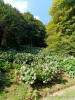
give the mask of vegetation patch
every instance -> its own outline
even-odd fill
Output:
[[[75,1],[73,0],[54,0],[53,5],[49,12],[50,15],[51,13],[52,19],[46,26],[39,20],[34,17],[30,12],[20,13],[17,9],[12,7],[11,5],[7,4],[2,0],[0,0],[0,50],[0,99],[3,100],[39,100],[49,94],[57,91],[75,84],[75,34]]]
[[[62,55],[58,54],[54,55],[50,53],[52,52],[46,52],[45,48],[37,51],[39,52],[34,54],[29,52],[23,51],[18,51],[13,49],[13,50],[2,51],[2,49],[0,52],[1,56],[0,56],[3,66],[0,67],[1,68],[0,77],[0,83],[1,87],[0,89],[1,95],[0,97],[4,99],[8,100],[8,97],[11,98],[11,94],[15,95],[12,98],[12,100],[19,100],[20,97],[23,100],[23,98],[24,98],[28,100],[39,100],[44,97],[52,93],[68,87],[75,84],[75,80],[73,79],[75,76],[74,71],[75,71],[74,67],[75,63],[75,58],[73,56],[67,55]],[[10,66],[5,67],[7,64],[3,62],[7,62],[8,61]],[[13,90],[10,88],[14,87],[14,89],[16,85],[16,89]],[[25,88],[22,92],[23,86]],[[17,89],[19,89],[21,90],[17,90]],[[18,93],[17,91],[18,91],[20,92]],[[70,78],[71,76],[72,78]],[[28,99],[27,97],[28,95]],[[35,48],[34,49],[35,51]],[[7,96],[8,95],[10,96]]]

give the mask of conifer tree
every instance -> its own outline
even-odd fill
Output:
[[[54,0],[52,8],[51,8],[49,13],[52,17],[52,20],[47,24],[46,29],[47,35],[46,42],[48,46],[48,49],[51,50],[55,50],[60,51],[58,50],[70,53],[74,52],[75,46],[75,4],[74,6],[75,0],[70,0],[72,1],[68,0]],[[66,4],[64,3],[67,2]],[[70,7],[69,5],[70,3]]]

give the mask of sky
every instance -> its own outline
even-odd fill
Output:
[[[35,18],[40,20],[45,24],[46,24],[51,20],[51,16],[49,14],[49,10],[52,6],[52,4],[53,0],[4,0],[5,3],[8,3],[12,5],[12,7],[15,7],[22,13],[29,11],[30,13],[34,15]]]

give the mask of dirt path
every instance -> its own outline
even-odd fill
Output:
[[[75,85],[68,88],[64,89],[63,89],[51,94],[50,95],[43,98],[40,100],[48,100],[49,97],[62,96],[62,94],[63,94],[68,91],[75,90]]]
[[[58,95],[59,96],[63,94],[63,93],[73,89],[75,89],[75,85],[70,87],[69,87],[65,89],[63,89],[59,91],[52,94],[50,95],[53,96],[57,96]]]

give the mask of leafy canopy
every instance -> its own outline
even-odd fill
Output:
[[[47,24],[46,29],[47,35],[46,42],[48,46],[48,49],[51,50],[56,51],[54,50],[58,51],[59,51],[59,50],[63,52],[63,51],[66,52],[70,53],[74,52],[75,46],[75,35],[74,37],[75,33],[75,4],[74,6],[75,0],[54,0],[52,8],[50,10],[49,14],[51,14],[52,18],[52,20]],[[67,2],[67,4],[64,3]],[[65,4],[65,6],[62,5]],[[69,5],[70,3],[70,7]]]

